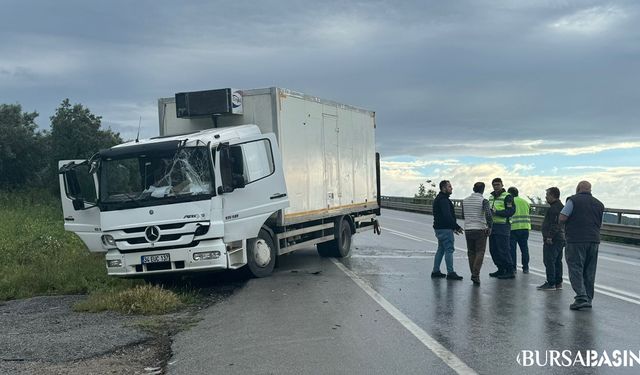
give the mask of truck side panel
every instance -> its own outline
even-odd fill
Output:
[[[285,223],[297,222],[300,216],[312,215],[316,216],[325,212],[327,217],[340,211],[351,211],[354,207],[367,205],[369,210],[376,207],[375,162],[375,147],[374,143],[375,119],[373,112],[359,110],[329,102],[314,101],[308,98],[279,93],[280,109],[279,132],[285,172],[291,205],[285,212]]]

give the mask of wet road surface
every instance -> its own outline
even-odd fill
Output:
[[[574,294],[567,280],[563,290],[542,292],[535,289],[545,280],[542,259],[542,241],[539,232],[530,232],[531,274],[519,272],[515,280],[497,280],[487,276],[496,269],[487,253],[481,275],[481,287],[474,287],[470,281],[464,236],[456,236],[455,269],[465,279],[461,281],[432,280],[430,276],[436,245],[431,216],[384,209],[381,219],[383,233],[378,237],[367,231],[354,237],[352,257],[338,261],[319,258],[313,248],[281,257],[279,267],[272,277],[251,280],[227,300],[204,311],[202,321],[192,329],[177,336],[173,346],[174,355],[168,367],[171,374],[219,373],[263,373],[286,374],[316,373],[383,374],[520,374],[640,374],[640,364],[630,368],[601,366],[597,368],[545,366],[521,367],[516,359],[524,351],[538,351],[544,364],[546,350],[570,351],[572,360],[578,351],[593,350],[611,355],[614,350],[628,350],[637,355],[640,350],[640,279],[637,274],[640,263],[640,248],[603,243],[600,249],[593,310],[569,311]]]

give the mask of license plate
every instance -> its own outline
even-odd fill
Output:
[[[170,255],[168,254],[160,254],[158,255],[152,255],[142,256],[141,259],[142,264],[156,263],[165,262],[169,262],[170,260]]]

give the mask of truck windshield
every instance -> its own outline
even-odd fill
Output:
[[[119,157],[115,158],[102,159],[100,177],[100,205],[106,209],[118,209],[185,201],[207,199],[213,194],[213,183],[210,152],[207,147],[184,147],[178,149]]]

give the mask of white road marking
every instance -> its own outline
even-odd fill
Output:
[[[598,260],[604,260],[621,263],[630,265],[635,266],[640,266],[640,263],[631,261],[613,258],[606,256],[598,255]]]
[[[628,302],[640,305],[640,295],[604,285],[596,284],[594,288],[596,292],[616,298]],[[397,235],[420,242],[428,242],[437,244],[437,241],[430,240],[402,232],[393,230],[387,228],[386,230]],[[534,271],[532,273],[546,278],[546,273],[542,270],[530,267],[530,271]],[[456,250],[467,252],[467,250],[459,247],[455,247]],[[564,280],[569,281],[568,277],[564,277]],[[486,254],[485,257],[489,257]]]
[[[350,256],[350,258],[370,258],[391,259],[430,259],[434,257],[434,255],[429,256],[419,255],[411,256],[413,255],[357,255],[355,254]]]
[[[391,259],[433,259],[436,254],[428,255],[376,255],[354,254],[349,257],[352,258],[368,258]],[[466,259],[466,256],[454,256],[454,259]]]
[[[467,365],[454,354],[429,335],[415,323],[389,302],[363,280],[337,260],[331,257],[331,261],[348,276],[373,299],[412,334],[437,356],[441,359],[452,369],[458,374],[467,375],[478,375],[475,371]]]
[[[599,259],[630,265],[635,266],[640,266],[640,262],[636,262],[627,260],[613,258],[608,256],[599,255],[598,258]],[[417,224],[421,224],[426,225],[426,222],[420,222],[412,220],[404,219],[391,216],[385,216],[382,218],[387,219],[409,222]],[[606,245],[616,247],[622,249],[629,249],[629,248],[621,245],[613,244],[608,244]],[[542,242],[542,238],[535,237],[530,239],[532,239],[536,242]],[[395,231],[386,227],[385,229],[391,232],[395,232]],[[437,243],[437,242],[426,240],[428,242],[432,242]],[[395,233],[397,234],[400,232]]]
[[[615,288],[597,284],[593,289],[597,292],[629,302],[640,305],[640,295],[635,294],[630,292],[623,291]],[[542,270],[530,267],[530,273],[540,276],[546,279],[546,272]],[[563,280],[570,284],[569,278],[564,276]]]

